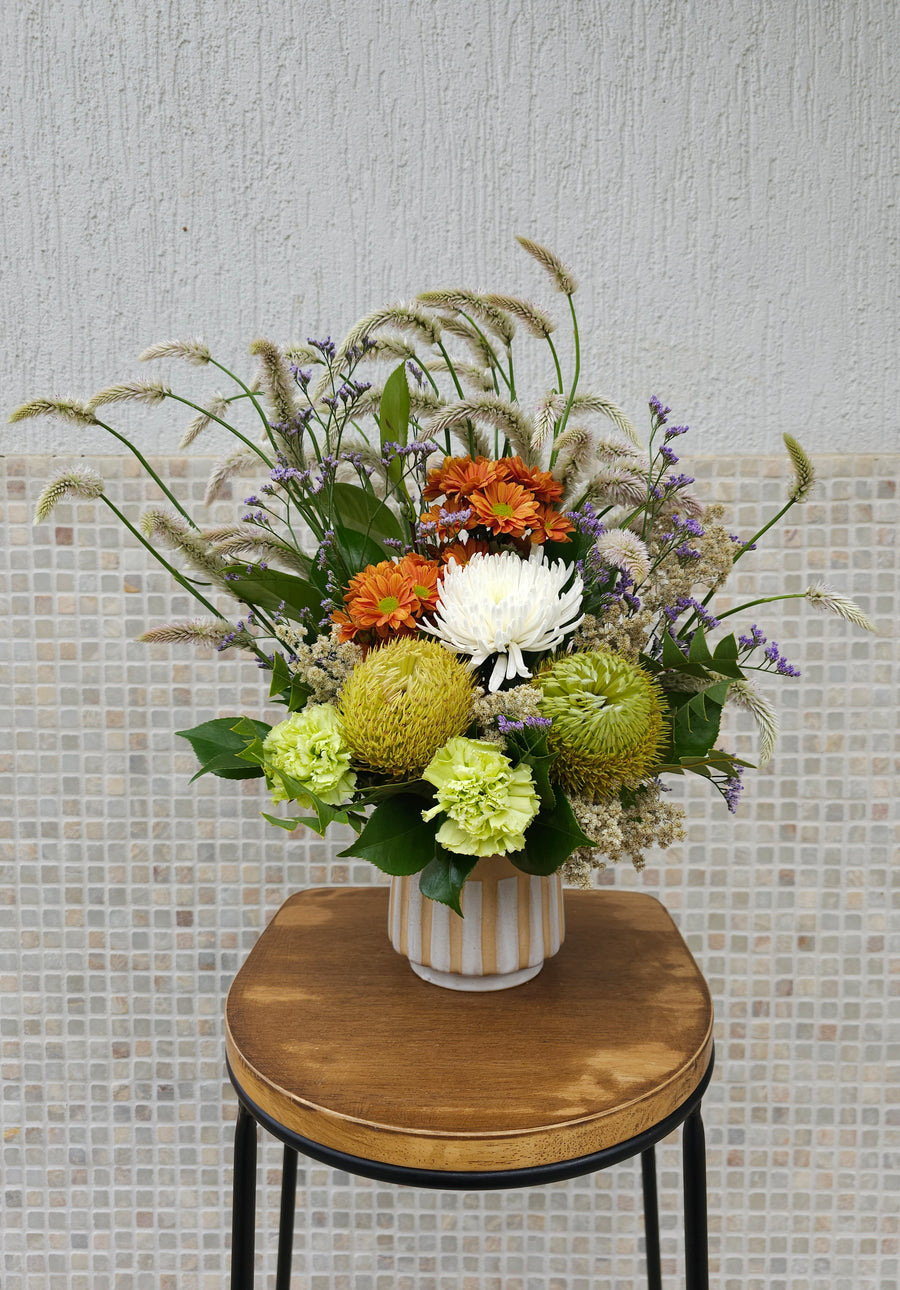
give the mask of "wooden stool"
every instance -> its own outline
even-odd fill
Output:
[[[371,887],[310,889],[288,898],[264,932],[231,987],[226,1010],[228,1070],[240,1102],[235,1141],[231,1290],[250,1290],[253,1285],[257,1123],[285,1144],[276,1288],[289,1289],[298,1152],[353,1174],[413,1186],[474,1191],[545,1184],[593,1172],[641,1153],[649,1290],[661,1290],[654,1144],[683,1122],[687,1290],[708,1290],[705,1151],[700,1102],[712,1072],[712,1007],[706,983],[667,911],[650,895],[610,890],[565,892],[566,942],[533,981],[513,989],[485,994],[452,992],[421,981],[387,942],[387,889]]]

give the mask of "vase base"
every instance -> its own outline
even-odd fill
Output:
[[[501,990],[521,985],[534,978],[541,970],[544,962],[508,973],[485,975],[470,975],[438,970],[426,965],[410,961],[411,968],[419,977],[429,983],[451,990],[473,992],[484,992]]]

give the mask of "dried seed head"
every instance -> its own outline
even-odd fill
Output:
[[[99,391],[91,398],[87,406],[92,410],[104,405],[121,402],[136,401],[152,406],[165,400],[171,393],[171,389],[160,382],[142,381],[133,381],[116,384]]]
[[[842,618],[867,631],[877,634],[877,629],[875,625],[852,600],[822,583],[809,587],[804,594],[811,605],[815,608]]]
[[[485,296],[484,300],[490,305],[498,308],[511,315],[523,324],[528,332],[536,338],[547,339],[557,325],[545,312],[531,302],[512,296],[492,293]]]
[[[43,415],[83,425],[97,425],[97,419],[89,405],[73,399],[55,398],[37,398],[21,405],[12,412],[9,417],[10,424]]]
[[[441,409],[429,420],[428,431],[432,436],[468,421],[484,422],[501,431],[527,464],[533,464],[534,453],[531,446],[533,427],[518,405],[507,402],[494,394],[486,393],[472,398],[455,402]]]
[[[241,638],[248,643],[251,638],[248,633],[235,632],[235,628],[225,619],[198,617],[184,621],[172,623],[149,629],[137,637],[137,641],[145,643],[186,643],[209,648],[218,648],[227,638],[234,643],[241,643]]]
[[[795,477],[789,493],[790,502],[799,503],[804,502],[812,489],[816,479],[814,467],[811,461],[795,438],[789,434],[785,433],[783,439],[794,469]]]
[[[464,319],[454,316],[450,316],[443,319],[443,331],[461,339],[468,344],[479,366],[493,367],[495,360],[495,356],[489,343]]]
[[[434,318],[413,304],[396,304],[374,312],[361,320],[353,326],[339,347],[338,356],[342,362],[351,349],[360,345],[363,340],[387,325],[404,332],[411,332],[420,337],[428,344],[435,344],[439,338],[441,330],[440,320]]]
[[[552,252],[542,245],[528,238],[517,236],[517,240],[524,250],[536,260],[550,276],[557,290],[564,294],[571,296],[577,289],[578,284],[577,280],[565,264]]]
[[[275,421],[280,423],[291,421],[295,414],[294,392],[295,386],[284,356],[278,346],[264,338],[259,338],[250,343],[250,353],[259,357],[261,366],[259,375],[263,392]]]
[[[515,336],[515,323],[508,313],[491,302],[488,297],[465,289],[443,289],[419,294],[417,299],[430,307],[451,312],[473,315],[508,346]]]
[[[601,564],[610,565],[629,574],[637,585],[643,582],[650,572],[651,560],[647,546],[636,534],[626,529],[613,528],[602,534],[597,540],[594,548]]]
[[[535,427],[531,447],[538,453],[552,437],[554,429],[565,406],[565,397],[554,391],[549,391],[540,400],[537,407],[534,423]]]
[[[170,357],[179,358],[199,366],[209,364],[211,357],[209,350],[201,340],[194,338],[185,340],[174,340],[157,343],[144,350],[139,356],[139,361],[148,361],[153,359]]]
[[[45,520],[57,504],[70,495],[85,500],[94,500],[101,496],[104,486],[104,482],[100,475],[90,467],[75,465],[61,472],[48,481],[37,500],[33,522],[37,524]]]
[[[732,680],[728,693],[728,702],[751,713],[756,722],[760,737],[759,760],[759,768],[764,767],[770,760],[774,752],[778,738],[779,726],[777,715],[768,700],[745,679]]]
[[[227,398],[222,393],[215,393],[208,404],[205,411],[198,414],[189,424],[179,445],[181,449],[189,447],[199,435],[209,427],[214,418],[224,418],[229,406]]]
[[[216,552],[198,530],[191,527],[181,516],[161,506],[152,506],[145,509],[139,520],[139,529],[148,540],[162,541],[168,546],[181,552],[191,565],[214,580],[221,582],[221,573],[224,562],[222,557]]]
[[[235,476],[255,473],[259,470],[260,458],[256,453],[243,449],[234,452],[216,462],[208,480],[204,501],[207,506],[217,499],[223,487]]]
[[[572,402],[571,412],[575,414],[599,413],[607,417],[636,447],[642,447],[641,442],[633,425],[623,411],[613,402],[598,395],[587,393],[576,394]]]

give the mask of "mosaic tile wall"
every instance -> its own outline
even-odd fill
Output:
[[[303,885],[377,882],[369,867],[333,860],[337,845],[283,838],[263,824],[258,780],[235,789],[209,777],[190,787],[191,757],[173,731],[259,701],[258,673],[238,660],[132,643],[141,628],[190,611],[161,574],[95,505],[59,506],[51,523],[32,530],[29,516],[49,463],[36,457],[1,461],[3,666],[0,675],[0,848],[0,1049],[2,1153],[1,1280],[4,1290],[218,1290],[227,1283],[233,1098],[224,1073],[222,1015],[228,982],[283,898]],[[896,1107],[900,928],[890,906],[896,841],[897,645],[891,631],[898,582],[896,456],[823,459],[823,483],[800,517],[748,561],[734,588],[743,598],[802,588],[822,575],[857,598],[884,633],[870,638],[793,602],[758,613],[804,676],[781,687],[782,741],[773,767],[756,776],[735,820],[702,784],[684,786],[690,837],[645,870],[604,875],[608,882],[661,895],[709,979],[717,1013],[718,1070],[706,1101],[712,1282],[724,1290],[896,1290],[900,1283],[900,1116]],[[639,1178],[633,1161],[603,1175],[521,1193],[417,1193],[344,1176],[313,1164],[300,1171],[293,1290],[625,1290],[644,1283]],[[745,534],[784,497],[780,458],[694,462]],[[680,1155],[674,1139],[658,1150],[666,1285],[681,1283]],[[271,1141],[262,1150],[258,1285],[273,1285],[280,1152]],[[132,510],[148,494],[127,460],[101,462],[115,498]],[[208,461],[180,468],[183,494],[200,498]],[[733,719],[737,750],[752,757],[750,726]]]

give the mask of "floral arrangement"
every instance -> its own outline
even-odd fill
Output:
[[[646,445],[620,407],[582,386],[575,278],[558,257],[536,242],[519,239],[569,306],[571,374],[564,377],[553,320],[541,307],[514,296],[441,289],[368,315],[337,345],[329,337],[283,350],[265,339],[252,342],[260,373],[249,385],[220,364],[202,341],[166,342],[144,351],[145,361],[175,358],[220,371],[231,390],[197,404],[156,379],[114,384],[87,401],[37,398],[16,410],[11,420],[46,414],[110,431],[139,459],[165,497],[132,523],[107,496],[97,472],[79,463],[54,477],[38,499],[36,523],[66,496],[101,499],[206,612],[205,616],[149,629],[140,639],[246,651],[255,659],[287,716],[273,726],[248,715],[219,718],[183,732],[206,775],[265,778],[274,803],[294,802],[304,814],[265,817],[279,827],[350,825],[357,835],[342,855],[364,857],[389,874],[418,874],[422,892],[459,910],[460,890],[479,857],[502,853],[527,874],[563,873],[568,880],[587,886],[592,868],[629,856],[640,869],[646,848],[682,838],[681,809],[665,799],[665,777],[690,773],[705,777],[734,812],[748,764],[718,744],[723,707],[733,703],[753,713],[761,733],[760,765],[773,753],[778,721],[751,674],[799,675],[757,624],[729,630],[763,599],[717,611],[711,604],[733,568],[814,485],[813,466],[795,439],[784,436],[793,474],[785,503],[759,532],[745,538],[727,531],[722,506],[702,504],[675,451],[689,427],[670,423],[671,409],[651,398]],[[226,428],[238,443],[212,472],[206,500],[212,503],[231,479],[254,474],[259,480],[236,524],[205,528],[194,519],[134,445],[104,420],[107,408],[126,401],[183,403],[195,411],[181,444],[185,449],[213,425]],[[544,349],[545,376],[529,356],[528,378],[546,382],[537,400],[519,398],[517,328]],[[820,584],[794,595],[871,631],[873,625],[848,598]],[[381,386],[375,373],[386,360],[393,368]],[[226,613],[227,597],[240,606],[237,618]]]

